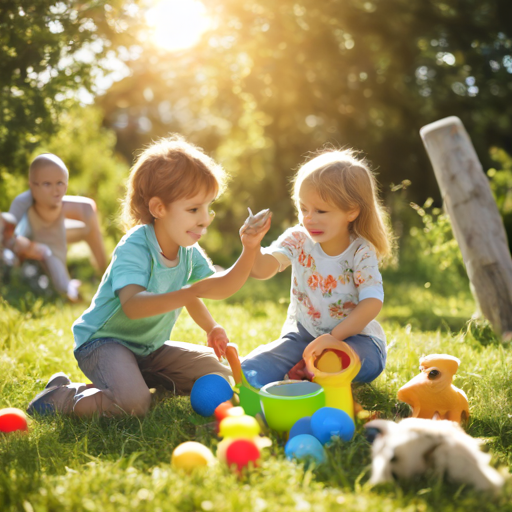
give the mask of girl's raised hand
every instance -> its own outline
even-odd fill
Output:
[[[243,225],[240,230],[240,234],[243,246],[249,249],[255,249],[260,245],[261,241],[270,228],[272,213],[269,209],[263,210],[255,215],[253,215],[249,207],[248,209],[250,214]]]

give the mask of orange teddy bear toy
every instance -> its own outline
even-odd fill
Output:
[[[467,420],[469,416],[469,408],[466,394],[460,389],[452,385],[452,381],[460,363],[458,358],[444,354],[433,354],[420,358],[420,369],[421,373],[412,379],[398,391],[398,399],[412,406],[412,417],[427,419],[446,419],[460,423]]]

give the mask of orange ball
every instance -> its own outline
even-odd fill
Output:
[[[226,451],[226,460],[229,467],[236,466],[236,471],[241,472],[244,467],[248,466],[250,462],[255,466],[260,457],[260,452],[255,443],[247,439],[237,439],[229,445]]]
[[[233,408],[233,404],[229,401],[226,401],[217,406],[217,407],[214,412],[215,417],[218,422],[222,421],[224,418],[228,416],[228,413],[229,409]]]
[[[0,410],[0,432],[8,433],[15,431],[28,431],[28,425],[27,418],[25,414],[22,410],[15,408],[5,408]]]

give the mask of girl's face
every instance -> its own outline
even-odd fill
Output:
[[[192,246],[201,239],[213,219],[213,213],[210,208],[216,194],[200,191],[192,197],[179,199],[167,205],[163,204],[158,198],[153,198],[150,202],[150,209],[155,218],[155,231],[158,241],[165,256],[170,259],[175,259],[180,246],[185,247]]]
[[[348,212],[344,211],[333,205],[324,201],[314,187],[304,184],[300,187],[299,196],[299,205],[300,209],[299,218],[314,242],[319,243],[326,254],[333,256],[340,254],[347,248],[350,242],[350,237],[349,226],[357,217],[360,211],[354,210]]]

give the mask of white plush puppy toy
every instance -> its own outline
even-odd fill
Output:
[[[372,471],[370,483],[375,484],[391,481],[395,478],[400,479],[407,479],[420,476],[429,471],[434,474],[445,475],[452,482],[470,484],[479,490],[497,492],[504,484],[504,477],[489,465],[491,455],[482,452],[480,448],[482,441],[468,435],[457,423],[446,420],[434,420],[415,418],[407,418],[398,423],[385,420],[373,420],[365,425],[367,438],[372,444]]]

